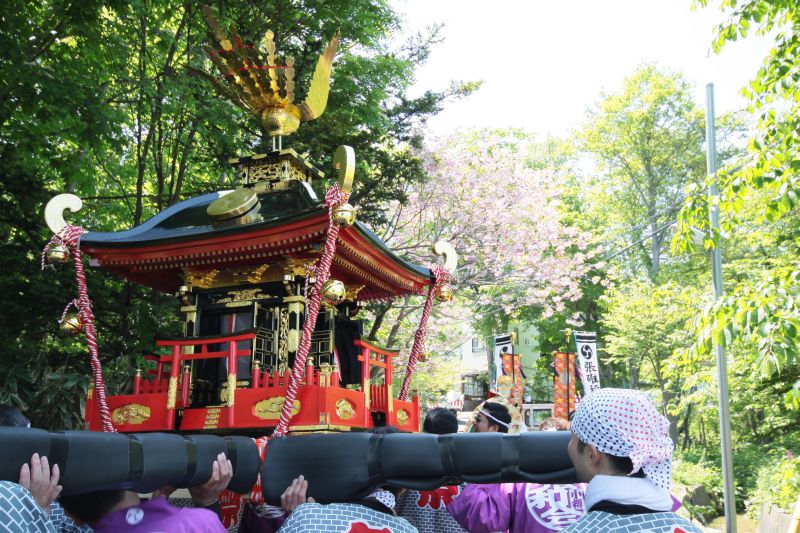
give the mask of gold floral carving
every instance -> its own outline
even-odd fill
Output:
[[[282,187],[275,187],[276,183],[260,183],[263,182],[283,182],[292,180],[303,181],[308,181],[306,172],[291,161],[287,159],[260,163],[250,163],[244,171],[246,182],[252,184],[260,184],[255,187],[257,192],[264,190],[276,190]]]
[[[288,309],[282,308],[280,311],[280,318],[278,340],[278,353],[279,361],[288,365],[288,351],[289,353],[288,345],[289,323],[289,314]]]
[[[207,412],[205,417],[203,429],[216,429],[218,426],[220,414],[220,408],[209,408]]]
[[[185,269],[184,272],[185,284],[191,287],[210,288],[220,271],[216,269],[212,269],[207,271],[197,271],[189,269]]]
[[[245,289],[227,292],[225,297],[221,297],[213,301],[217,304],[250,301],[261,298],[267,298],[270,296],[261,292],[260,288],[255,288],[253,289]]]
[[[177,395],[177,377],[173,376],[169,378],[167,397],[167,409],[174,409],[176,405]]]
[[[237,385],[237,381],[236,374],[232,373],[228,374],[227,383],[228,387],[227,388],[228,394],[226,400],[226,406],[230,407],[234,406],[235,398],[235,392]]]
[[[284,396],[276,396],[258,402],[253,405],[252,411],[255,416],[264,420],[276,420],[280,418],[280,414],[285,398]],[[300,412],[301,406],[299,400],[295,400],[292,410],[292,414],[293,416]]]
[[[266,280],[264,279],[264,275],[269,269],[269,264],[263,264],[254,268],[250,267],[246,268],[229,269],[234,282],[241,283],[247,282],[252,283],[259,283]]]
[[[359,293],[364,289],[365,285],[355,285],[351,286],[346,286],[346,291],[345,300],[351,301],[355,301],[357,298]]]
[[[342,419],[347,420],[353,418],[356,414],[355,404],[347,399],[342,398],[336,402],[336,412],[338,417]]]
[[[287,260],[286,265],[284,269],[284,273],[287,274],[302,276],[306,276],[310,270],[314,267],[317,262],[317,259],[309,260],[304,258],[303,260],[290,257]]]
[[[150,407],[134,403],[124,405],[113,410],[112,415],[112,420],[115,425],[134,424],[140,424],[149,419],[151,411]]]
[[[397,413],[397,420],[399,425],[403,426],[407,425],[410,419],[409,412],[404,409],[400,409]]]
[[[300,333],[297,329],[292,329],[288,331],[287,343],[287,347],[289,352],[296,352],[299,346]]]

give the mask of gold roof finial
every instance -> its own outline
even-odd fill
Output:
[[[318,60],[306,99],[298,105],[294,105],[294,58],[286,57],[283,65],[276,63],[276,48],[273,31],[267,31],[265,37],[266,61],[259,50],[251,43],[243,42],[235,30],[231,29],[231,38],[225,33],[214,16],[209,6],[202,6],[209,28],[209,37],[215,49],[208,50],[211,60],[222,74],[223,81],[213,76],[207,76],[219,91],[238,106],[254,114],[272,136],[288,135],[296,131],[301,121],[313,120],[322,115],[327,104],[332,64],[339,45],[340,35],[334,36]]]

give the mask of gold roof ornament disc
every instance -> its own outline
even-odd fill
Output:
[[[256,192],[251,189],[240,188],[219,198],[210,204],[207,209],[207,213],[214,221],[223,221],[238,217],[250,211],[258,202],[258,198]]]

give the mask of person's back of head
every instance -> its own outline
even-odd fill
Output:
[[[60,496],[59,501],[67,513],[81,522],[94,525],[114,508],[118,504],[122,501],[125,496],[126,490],[116,489],[114,490],[106,490],[74,495]]]
[[[30,427],[30,422],[28,418],[23,415],[19,408],[5,404],[0,404],[0,426],[9,427]]]
[[[571,421],[571,427],[576,450],[582,453],[589,444],[608,458],[609,475],[644,477],[655,486],[669,490],[671,478],[673,443],[669,436],[669,422],[658,410],[645,393],[635,390],[604,388],[591,393],[580,402]],[[596,471],[589,474],[601,473]]]
[[[423,431],[426,433],[441,435],[458,432],[458,420],[454,412],[449,409],[440,407],[432,409],[428,412],[423,424]]]
[[[512,418],[511,414],[507,406],[493,401],[486,401],[480,412],[489,419],[489,424],[497,427],[497,431],[501,433],[508,433]]]

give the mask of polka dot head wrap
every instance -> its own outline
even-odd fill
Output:
[[[591,393],[580,402],[571,421],[571,428],[578,439],[585,443],[594,445],[600,452],[621,457],[629,457],[633,464],[632,474],[642,469],[647,479],[657,486],[669,490],[671,481],[673,441],[668,437],[669,421],[660,414],[644,392],[632,390],[608,388],[602,388]]]

